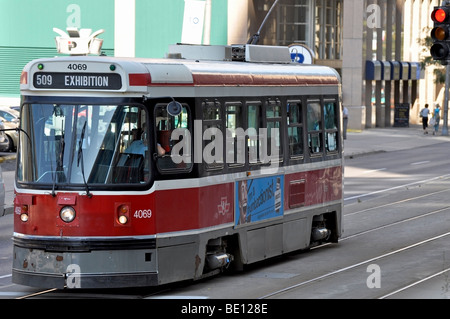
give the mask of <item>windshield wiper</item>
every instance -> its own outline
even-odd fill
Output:
[[[92,196],[92,194],[90,192],[89,187],[87,183],[85,178],[84,167],[83,152],[82,147],[84,139],[87,121],[86,120],[83,126],[79,142],[79,145],[77,157],[77,167],[79,167],[80,166],[80,162],[81,160],[81,171],[85,187],[86,187],[86,194],[90,199]]]

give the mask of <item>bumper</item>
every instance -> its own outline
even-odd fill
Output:
[[[70,288],[84,288],[88,289],[107,288],[145,287],[152,286],[156,286],[158,283],[157,273],[151,273],[127,274],[126,273],[106,274],[80,274],[78,278],[76,273],[68,276],[63,274],[55,274],[30,272],[13,269],[12,274],[12,281],[17,284],[34,287],[47,288],[55,288],[59,289]]]
[[[18,284],[35,287],[48,288],[112,288],[154,286],[158,284],[158,276],[155,249],[123,250],[108,250],[85,252],[51,252],[14,246],[14,254],[12,274],[12,281]]]

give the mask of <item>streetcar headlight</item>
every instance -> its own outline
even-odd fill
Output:
[[[124,224],[126,224],[128,220],[126,216],[125,215],[121,215],[123,216],[120,216],[118,220],[119,220],[119,223]]]
[[[28,214],[26,213],[22,213],[20,216],[21,221],[23,222],[27,222],[28,220]]]
[[[21,211],[20,218],[22,222],[27,222],[29,218],[28,213],[28,205],[22,205],[21,207]]]
[[[76,214],[75,210],[71,207],[70,206],[66,206],[62,208],[60,212],[60,217],[63,221],[68,223],[73,221],[76,215]]]

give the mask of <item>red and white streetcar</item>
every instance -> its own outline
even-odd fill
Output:
[[[231,267],[239,269],[244,265],[327,242],[337,242],[341,234],[343,199],[343,162],[341,128],[340,79],[335,70],[328,67],[291,63],[288,47],[240,46],[171,46],[171,59],[114,58],[105,56],[71,56],[34,60],[25,66],[21,79],[22,106],[15,189],[13,282],[29,286],[63,288],[94,288],[151,286],[192,279],[199,279]]]

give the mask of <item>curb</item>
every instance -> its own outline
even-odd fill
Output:
[[[359,153],[356,153],[345,155],[345,150],[344,153],[344,159],[353,159],[355,158],[364,156],[377,154],[381,153],[385,153],[388,151],[384,150],[372,150],[374,151],[369,151],[365,152],[363,151]]]

